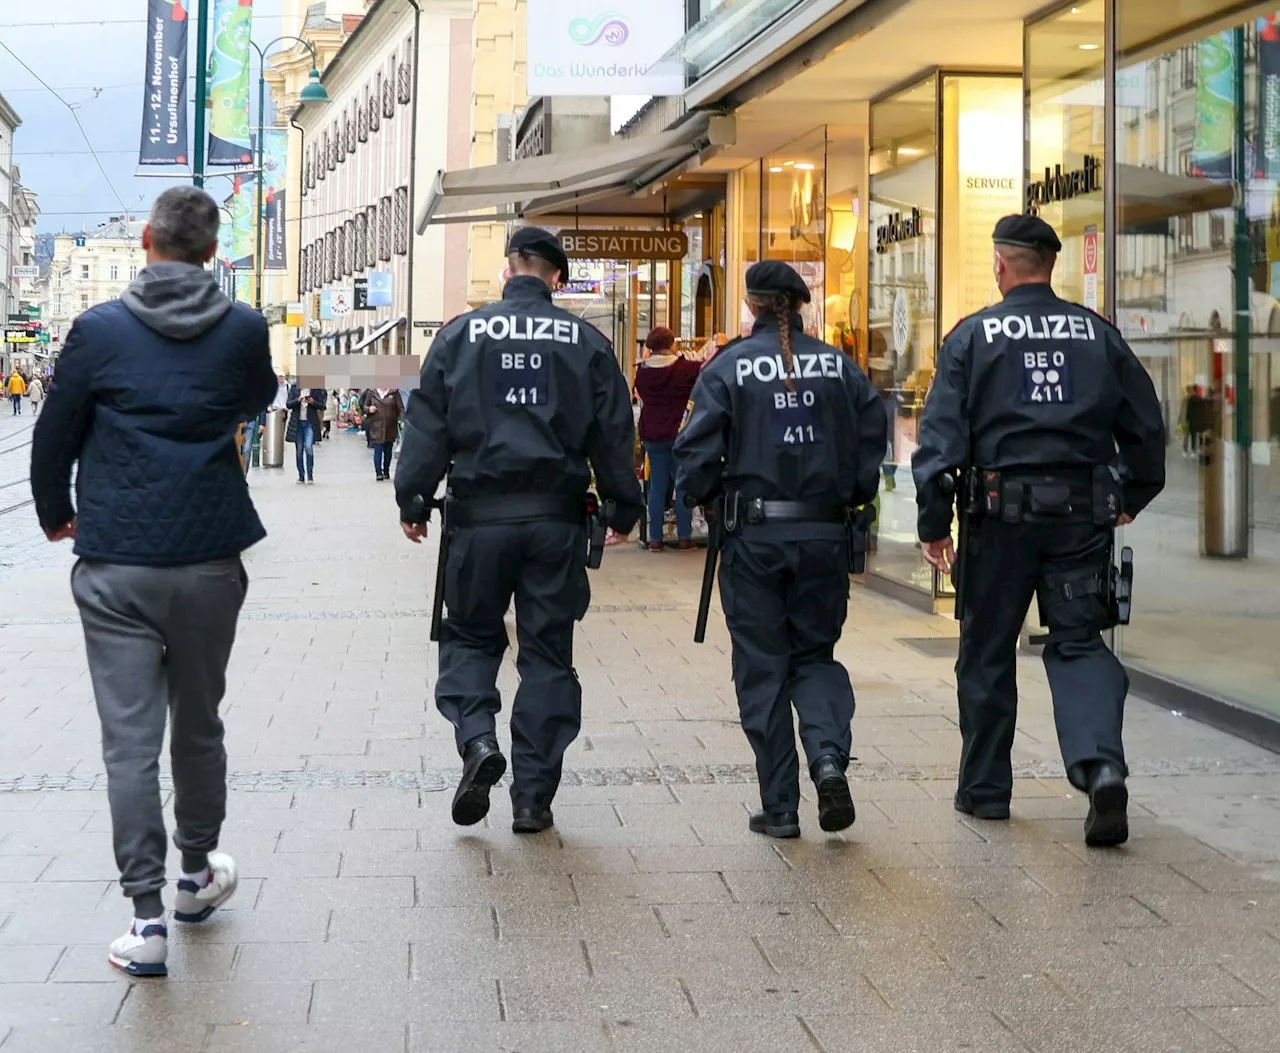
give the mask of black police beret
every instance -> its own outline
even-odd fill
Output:
[[[1059,252],[1062,247],[1060,240],[1051,226],[1038,216],[1016,214],[1006,216],[998,221],[993,232],[993,241],[997,244],[1005,244],[1047,251]]]
[[[781,292],[792,294],[800,303],[808,303],[812,300],[810,292],[798,273],[790,266],[782,261],[765,260],[756,263],[749,267],[745,276],[746,289],[749,294],[770,295]]]
[[[511,236],[507,249],[507,254],[519,253],[544,259],[551,263],[559,269],[562,280],[567,280],[569,268],[567,257],[558,239],[544,228],[528,226],[520,228]]]

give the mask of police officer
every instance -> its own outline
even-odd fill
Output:
[[[634,427],[627,386],[608,342],[595,328],[553,304],[552,293],[568,272],[566,255],[554,235],[529,226],[514,233],[508,247],[509,276],[501,301],[462,315],[441,330],[424,362],[419,388],[411,393],[395,485],[404,533],[416,543],[427,533],[421,498],[431,498],[447,472],[451,499],[445,594],[448,613],[441,630],[436,706],[455,728],[464,771],[451,810],[458,825],[477,824],[489,811],[489,791],[507,769],[495,736],[495,718],[501,706],[495,680],[508,642],[503,618],[515,596],[520,683],[511,709],[513,831],[534,834],[553,825],[551,805],[560,780],[563,753],[581,729],[581,692],[573,664],[573,631],[589,606],[583,502],[593,475],[601,497],[617,503],[610,526],[626,534],[640,514],[641,494],[633,463]]]
[[[1115,526],[1130,522],[1164,487],[1165,430],[1153,382],[1115,328],[1092,311],[1057,298],[1049,285],[1061,241],[1039,217],[1015,215],[1001,219],[994,228],[994,273],[1004,301],[963,320],[946,338],[938,354],[933,388],[921,419],[913,467],[919,509],[918,528],[926,559],[945,574],[956,563],[951,534],[954,471],[972,469],[977,472],[968,535],[960,541],[965,604],[957,672],[962,749],[955,808],[982,819],[1008,819],[1012,785],[1011,753],[1016,721],[1015,655],[1019,634],[1033,594],[1048,630],[1044,655],[1062,756],[1070,782],[1091,797],[1084,833],[1089,845],[1121,845],[1128,836],[1122,721],[1128,679],[1118,659],[1107,649],[1099,632],[1111,622],[1105,600]]]
[[[701,504],[723,493],[724,553],[718,581],[732,645],[732,663],[742,725],[755,755],[763,809],[750,816],[750,830],[774,837],[799,837],[799,774],[791,706],[798,714],[801,739],[817,794],[821,829],[835,832],[854,823],[855,811],[845,773],[850,757],[854,696],[847,671],[833,656],[847,614],[851,538],[848,523],[851,510],[874,500],[886,442],[886,418],[878,394],[850,357],[804,334],[798,309],[811,295],[798,274],[783,262],[763,260],[746,272],[747,304],[755,318],[751,337],[727,345],[702,371],[674,449],[679,468],[677,488]]]

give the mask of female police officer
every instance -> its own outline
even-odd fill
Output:
[[[719,579],[722,603],[732,641],[733,672],[743,728],[755,754],[763,808],[751,816],[749,829],[775,837],[798,837],[799,780],[791,706],[796,707],[805,754],[817,789],[820,825],[829,832],[850,826],[856,815],[844,772],[849,761],[854,697],[847,671],[833,656],[847,613],[851,510],[874,499],[886,443],[886,418],[877,392],[850,358],[803,333],[798,306],[811,300],[809,291],[794,269],[779,261],[762,261],[746,271],[747,303],[756,320],[750,337],[729,344],[701,371],[675,451],[679,467],[677,488],[702,504],[722,494],[725,543]]]

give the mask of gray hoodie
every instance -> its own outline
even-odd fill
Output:
[[[170,339],[184,341],[199,337],[215,326],[231,308],[232,302],[219,288],[213,274],[200,267],[180,262],[164,261],[149,265],[142,270],[121,296],[121,302],[144,325]]]

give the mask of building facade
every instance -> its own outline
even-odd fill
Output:
[[[19,237],[19,224],[13,210],[19,179],[13,159],[14,135],[21,122],[17,113],[4,98],[0,95],[0,266],[0,306],[6,315],[17,311],[19,289],[12,275],[16,245]]]
[[[141,235],[144,223],[134,217],[115,217],[92,232],[81,234],[60,234],[55,237],[53,258],[46,281],[42,283],[42,319],[51,335],[52,347],[56,350],[65,339],[76,317],[93,306],[119,297],[146,264],[146,254],[141,245]]]
[[[323,81],[332,101],[305,106],[295,119],[302,132],[302,225],[299,255],[299,282],[307,325],[296,346],[312,353],[425,354],[431,337],[446,320],[465,308],[465,283],[445,276],[450,269],[465,274],[462,256],[446,257],[450,241],[441,229],[415,236],[411,222],[416,176],[429,184],[436,171],[466,160],[471,32],[469,0],[376,0],[324,73]]]

